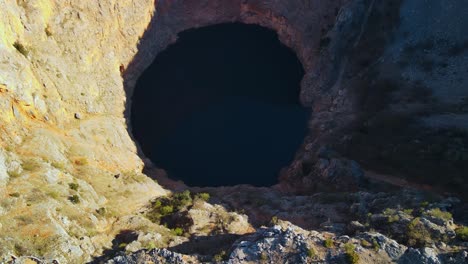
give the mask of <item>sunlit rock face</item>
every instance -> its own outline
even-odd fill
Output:
[[[293,52],[280,43],[275,32],[258,26],[235,23],[212,26],[188,31],[179,34],[179,40],[159,55],[138,81],[132,100],[132,131],[144,153],[158,166],[166,170],[171,178],[183,180],[187,185],[206,186],[248,184],[268,186],[274,184],[281,168],[288,166],[306,135],[307,129],[308,109],[301,106],[299,100],[300,82],[304,73],[302,67]]]

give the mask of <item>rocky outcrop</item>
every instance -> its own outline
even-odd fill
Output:
[[[304,230],[287,222],[281,222],[280,224],[272,227],[258,229],[255,233],[243,236],[234,243],[230,251],[219,257],[215,256],[211,261],[203,261],[195,256],[190,256],[165,250],[140,251],[132,254],[120,255],[105,263],[142,263],[149,260],[159,263],[200,263],[204,262],[225,263],[307,263],[315,262],[324,263],[333,263],[344,261],[350,252],[345,249],[349,245],[353,245],[358,261],[365,263],[443,263],[465,263],[467,252],[462,251],[449,258],[446,254],[435,248],[424,248],[420,249],[408,248],[379,233],[362,233],[359,237],[335,236],[331,233]],[[362,241],[375,241],[374,245],[368,246]]]

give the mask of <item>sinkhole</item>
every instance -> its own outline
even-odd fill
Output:
[[[307,122],[310,110],[301,106],[299,100],[300,82],[304,74],[303,67],[293,51],[279,42],[276,32],[260,26],[237,23],[229,23],[187,30],[178,35],[178,40],[156,56],[154,61],[139,78],[133,94],[131,108],[131,124],[133,134],[145,156],[157,166],[167,171],[169,178],[180,180],[190,186],[224,186],[242,184],[250,184],[256,186],[270,186],[276,183],[280,171],[291,163],[307,132]]]

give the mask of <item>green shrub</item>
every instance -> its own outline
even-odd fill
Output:
[[[68,199],[69,201],[75,204],[76,204],[80,203],[80,199],[78,195],[71,195],[73,196],[69,196]]]
[[[403,212],[408,215],[412,215],[414,210],[412,209],[404,209]]]
[[[260,255],[260,259],[263,263],[264,262],[268,260],[268,255],[264,252],[263,251]]]
[[[310,247],[309,249],[308,247],[307,256],[312,259],[316,258],[317,254],[314,248],[312,247]]]
[[[79,185],[80,184],[74,183],[69,183],[69,187],[71,190],[78,191]]]
[[[170,214],[173,213],[174,210],[172,206],[170,205],[166,205],[168,206],[163,206],[160,208],[160,212],[162,216],[165,216]]]
[[[171,231],[173,235],[178,236],[182,236],[184,232],[184,230],[182,228],[178,227],[171,230]]]
[[[21,196],[20,193],[16,192],[9,194],[10,197],[14,197],[17,198]]]
[[[334,247],[334,243],[332,239],[328,238],[324,241],[324,245],[326,248],[330,248]]]
[[[158,198],[152,202],[150,210],[146,213],[146,217],[155,223],[159,224],[162,217],[170,215],[176,212],[179,212],[186,209],[190,206],[194,204],[190,193],[188,190],[183,192],[173,194],[167,197],[162,197]]]
[[[390,216],[389,216],[387,221],[389,222],[387,223],[392,223],[397,222],[401,219],[400,218],[398,215],[392,215]]]
[[[210,198],[210,194],[208,193],[199,193],[195,195],[195,199],[199,199],[204,201],[207,202]]]
[[[29,50],[26,48],[27,47],[18,41],[15,41],[13,45],[14,48],[19,52],[26,57],[29,55]]]
[[[192,200],[191,196],[190,191],[187,190],[182,192],[173,194],[171,198],[172,202],[172,204],[176,210],[177,211],[191,205],[192,204]]]
[[[118,246],[118,248],[123,249],[129,244],[125,243],[120,243]]]
[[[57,192],[55,191],[51,191],[47,193],[48,196],[54,199],[58,199],[60,196],[61,195]]]
[[[356,252],[355,250],[355,246],[353,244],[349,243],[348,243],[346,244],[345,245],[345,255],[347,262],[351,264],[355,264],[359,262],[359,256]]]
[[[468,240],[468,227],[466,226],[462,226],[464,227],[460,227],[455,230],[458,240],[459,239],[465,242],[467,242]]]
[[[277,225],[278,223],[278,217],[276,216],[272,216],[272,217],[270,221],[271,224],[273,225]]]
[[[372,241],[372,245],[375,251],[379,251],[380,250],[380,246],[378,242],[377,242],[375,238],[373,238]]]
[[[386,208],[383,212],[384,215],[388,216],[396,214],[396,210],[391,208]]]
[[[147,244],[146,249],[151,250],[157,248],[156,243],[153,241],[151,241]]]
[[[416,218],[415,218],[408,224],[407,229],[407,242],[409,246],[423,247],[429,244],[432,240],[431,241],[431,236],[429,232],[421,222],[419,217]]]
[[[452,219],[452,214],[449,212],[442,211],[438,208],[435,208],[430,210],[426,213],[430,216],[448,221],[448,220]]]
[[[227,252],[223,250],[224,251],[222,251],[217,254],[213,256],[213,261],[216,262],[214,263],[221,262],[227,258]]]
[[[98,209],[96,209],[96,213],[101,216],[104,216],[107,212],[106,208],[102,207]]]
[[[37,160],[33,159],[26,159],[28,160],[24,160],[21,165],[22,167],[25,171],[29,171],[31,172],[35,171],[41,167],[39,166],[41,166]]]
[[[373,245],[371,243],[366,240],[365,241],[364,239],[360,241],[361,246],[366,247],[364,248],[369,248]]]

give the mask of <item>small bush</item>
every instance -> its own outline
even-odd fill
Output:
[[[359,262],[359,256],[356,252],[355,250],[355,246],[353,244],[349,243],[348,243],[346,244],[345,245],[345,255],[347,262],[351,264],[355,264]]]
[[[54,199],[58,199],[60,196],[61,195],[57,192],[55,191],[51,191],[47,193],[48,196]]]
[[[96,209],[96,213],[101,216],[104,216],[107,212],[106,208],[102,207],[98,209]]]
[[[192,200],[191,196],[190,191],[187,190],[182,192],[173,194],[172,197],[172,204],[176,210],[177,211],[186,207],[192,204]]]
[[[182,236],[184,234],[184,230],[182,228],[178,227],[171,230],[171,231],[173,235],[178,236]]]
[[[408,215],[412,215],[414,210],[412,209],[404,209],[403,212]]]
[[[324,245],[326,248],[330,248],[334,247],[334,243],[332,239],[328,238],[324,241]]]
[[[263,251],[260,255],[260,259],[263,263],[264,262],[268,260],[268,257],[266,253],[264,252]]]
[[[421,202],[420,206],[422,207],[426,207],[430,204],[429,203],[428,201],[425,201]]]
[[[78,195],[71,195],[73,196],[69,196],[68,199],[69,201],[75,204],[76,204],[80,203],[80,199]]]
[[[50,25],[47,25],[44,31],[45,31],[46,35],[49,37],[53,35],[53,33],[51,29]]]
[[[14,197],[17,198],[21,196],[20,193],[16,192],[9,194],[10,197]]]
[[[397,222],[401,219],[400,218],[398,215],[392,215],[390,216],[389,216],[387,221],[389,222],[387,223],[392,223]]]
[[[195,195],[195,199],[199,199],[204,201],[207,202],[210,198],[210,194],[208,193],[199,193]]]
[[[430,210],[426,213],[430,216],[448,221],[448,220],[452,219],[452,214],[449,212],[442,211],[438,208],[435,208]]]
[[[162,216],[165,216],[170,214],[173,213],[174,210],[172,206],[168,205],[167,206],[163,206],[160,208],[160,212]]]
[[[312,259],[316,258],[317,254],[314,248],[312,247],[310,247],[309,249],[308,247],[307,256]]]
[[[151,250],[157,248],[156,243],[154,241],[150,241],[146,247],[147,250]]]
[[[69,183],[69,187],[71,190],[78,191],[79,185],[80,184],[74,183]]]
[[[271,224],[273,225],[277,225],[278,223],[278,217],[276,216],[272,216],[272,217],[270,221]]]
[[[384,216],[385,215],[388,216],[396,214],[396,210],[395,209],[387,208],[383,211]]]
[[[23,44],[18,41],[15,41],[13,45],[14,48],[19,52],[26,57],[29,55],[29,51]]]
[[[220,252],[214,256],[213,257],[213,261],[217,263],[217,262],[221,262],[227,258],[227,255],[226,250],[225,252],[224,250]]]
[[[408,241],[407,242],[409,246],[423,247],[429,244],[432,240],[431,241],[431,236],[429,232],[421,222],[419,217],[415,218],[408,224],[407,229],[407,237]]]
[[[372,240],[372,245],[375,251],[379,251],[380,249],[380,245],[376,240],[374,237]]]
[[[459,239],[465,242],[467,242],[468,240],[468,227],[466,226],[462,226],[464,227],[460,227],[455,230],[458,240]]]
[[[370,248],[372,245],[371,243],[366,240],[365,241],[364,239],[360,241],[361,245],[362,246],[366,248]]]
[[[118,246],[119,249],[123,249],[129,244],[125,243],[120,243]]]
[[[33,159],[28,159],[24,161],[23,161],[21,165],[24,170],[26,171],[30,171],[31,172],[35,171],[40,168],[40,166],[39,162]]]

